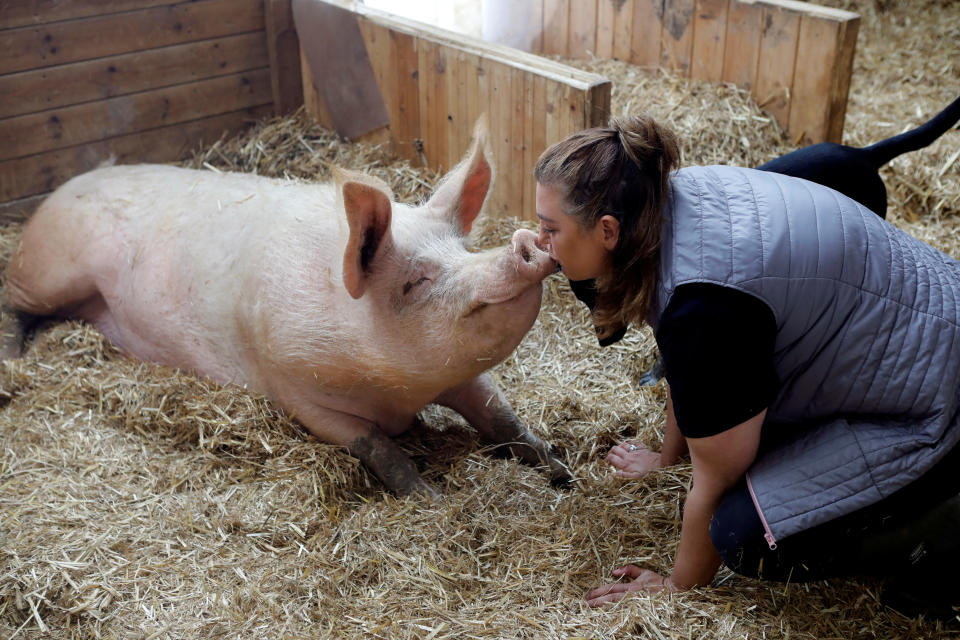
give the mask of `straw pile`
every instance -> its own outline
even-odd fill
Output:
[[[554,490],[540,471],[480,452],[474,432],[450,412],[430,409],[400,443],[446,498],[440,505],[388,496],[357,462],[340,449],[315,441],[261,397],[121,355],[90,327],[62,322],[39,331],[25,357],[0,367],[0,636],[7,638],[679,638],[941,638],[951,633],[932,623],[904,618],[878,604],[879,582],[847,579],[791,586],[747,580],[721,571],[714,587],[674,596],[634,597],[600,610],[588,610],[581,597],[626,561],[668,572],[675,549],[689,465],[680,465],[637,482],[614,481],[601,458],[612,443],[628,437],[659,446],[664,386],[639,389],[635,382],[653,359],[653,345],[648,330],[633,330],[616,346],[599,350],[583,309],[573,299],[561,278],[549,278],[541,318],[513,356],[493,371],[519,414],[532,428],[561,448],[578,479],[571,489]],[[960,4],[945,1],[878,0],[855,7],[863,16],[844,141],[866,145],[924,121],[958,94]],[[645,109],[675,126],[684,138],[686,163],[756,164],[790,149],[790,140],[741,92],[607,62],[587,64],[615,80],[614,113]],[[252,133],[203,149],[187,165],[322,179],[325,161],[371,171],[389,182],[402,200],[420,200],[438,176],[394,161],[379,149],[347,144],[297,118],[260,123]],[[960,132],[953,131],[931,148],[896,160],[883,174],[891,194],[890,219],[958,258],[957,222],[960,211]],[[485,223],[477,243],[489,247],[506,240],[517,220]],[[0,236],[0,257],[5,263],[20,231],[14,225]]]

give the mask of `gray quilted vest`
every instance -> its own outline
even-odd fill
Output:
[[[723,166],[683,168],[672,177],[672,196],[664,212],[659,293],[650,315],[654,329],[676,286],[692,282],[710,282],[738,289],[765,301],[776,318],[775,368],[782,388],[767,413],[759,455],[747,474],[748,484],[772,548],[779,539],[872,504],[921,476],[960,440],[957,399],[960,388],[960,263],[887,223],[849,198],[820,185],[768,172]]]

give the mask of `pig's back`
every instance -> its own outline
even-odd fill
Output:
[[[335,218],[328,214],[333,205],[333,189],[326,185],[307,185],[243,174],[191,170],[159,165],[106,167],[73,180],[50,198],[38,215],[56,217],[57,227],[70,230],[83,266],[94,274],[100,292],[109,307],[112,323],[110,338],[125,350],[141,358],[193,370],[223,382],[254,383],[258,361],[256,337],[264,286],[300,276],[278,272],[298,262],[272,259],[285,246],[293,253],[303,253],[303,243],[323,246],[337,235]],[[310,239],[303,236],[306,229],[312,230]]]

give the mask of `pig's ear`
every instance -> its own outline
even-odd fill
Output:
[[[464,235],[469,234],[472,226],[482,208],[493,179],[493,168],[488,160],[486,118],[482,115],[475,125],[473,142],[466,156],[444,179],[427,204],[429,208],[447,217],[457,226]]]
[[[392,203],[385,185],[379,185],[377,181],[367,176],[350,175],[344,172],[337,176],[349,229],[349,234],[344,253],[343,268],[343,281],[346,289],[353,298],[360,298],[365,292],[375,258],[382,253],[391,240],[389,232],[392,212]]]

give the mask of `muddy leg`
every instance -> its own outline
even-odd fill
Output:
[[[414,463],[397,445],[394,441],[370,421],[338,411],[294,401],[285,403],[285,408],[295,414],[298,421],[321,441],[346,447],[350,453],[356,457],[391,491],[398,495],[418,493],[433,499],[441,499],[441,494],[421,477]]]
[[[486,373],[472,381],[443,393],[434,401],[458,412],[489,442],[502,446],[511,454],[532,465],[549,466],[552,484],[556,485],[567,484],[572,478],[569,469],[551,450],[549,445],[530,431],[518,418],[506,399]]]
[[[391,439],[374,426],[366,435],[359,437],[347,445],[349,452],[361,460],[383,483],[387,487],[397,495],[406,495],[416,493],[424,495],[433,500],[441,500],[441,494],[421,477],[413,462]]]

